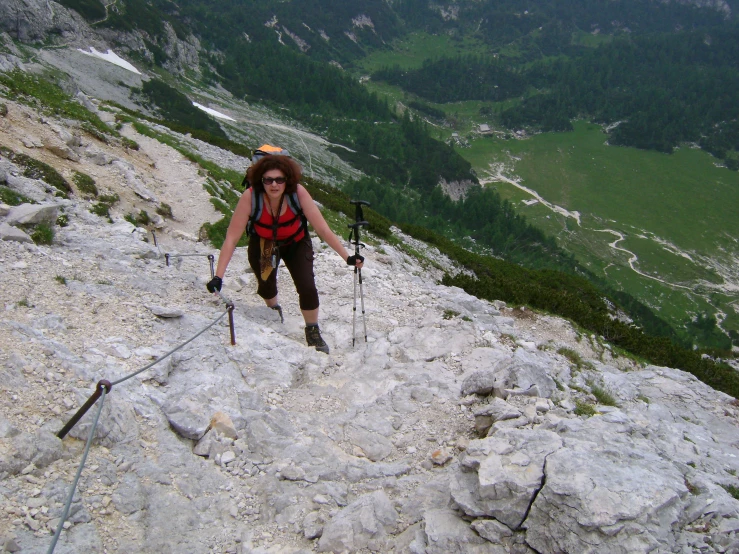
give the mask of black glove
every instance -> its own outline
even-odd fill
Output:
[[[222,281],[221,277],[216,276],[206,284],[206,287],[209,292],[214,293],[217,291],[220,292],[222,287]]]
[[[347,261],[347,265],[352,266],[356,266],[356,263],[359,262],[363,263],[365,258],[360,255],[356,254],[357,255],[348,256]]]

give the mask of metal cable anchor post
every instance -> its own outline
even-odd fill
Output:
[[[63,439],[66,435],[85,414],[95,403],[100,397],[104,389],[106,394],[110,393],[112,389],[112,384],[107,380],[101,380],[97,383],[95,392],[93,393],[85,403],[77,412],[57,434],[58,438]]]
[[[216,294],[225,303],[227,310],[228,314],[230,331],[231,343],[232,346],[236,345],[235,330],[234,318],[233,314],[235,307],[234,303],[223,295],[219,290]]]

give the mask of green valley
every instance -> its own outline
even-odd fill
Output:
[[[736,292],[739,288],[739,219],[735,216],[739,202],[739,174],[717,166],[715,159],[703,151],[686,146],[671,154],[609,146],[600,126],[577,121],[574,132],[539,134],[523,140],[480,136],[458,151],[472,163],[482,183],[494,187],[534,224],[557,238],[559,244],[572,253],[589,269],[616,287],[632,294],[654,309],[672,325],[682,326],[687,318],[703,312],[725,314],[725,326],[737,329]]]

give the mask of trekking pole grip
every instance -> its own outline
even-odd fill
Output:
[[[355,245],[355,253],[358,254],[360,245],[364,246],[360,241],[360,228],[370,224],[366,221],[358,221],[353,224],[348,224],[348,227],[352,229],[352,231],[354,238],[353,244]]]
[[[370,206],[369,202],[361,200],[350,200],[350,204],[356,205],[355,216],[355,221],[359,222],[364,220],[364,218],[362,206],[367,205],[365,206]]]

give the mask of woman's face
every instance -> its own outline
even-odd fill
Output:
[[[279,199],[286,189],[286,181],[284,173],[278,169],[272,169],[267,171],[263,174],[262,181],[265,192],[267,196],[273,199]]]

